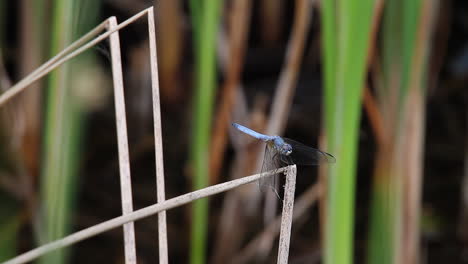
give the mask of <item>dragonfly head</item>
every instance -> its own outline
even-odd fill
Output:
[[[292,153],[292,146],[289,144],[285,143],[282,145],[282,149],[281,150],[283,154],[288,156],[289,155]]]

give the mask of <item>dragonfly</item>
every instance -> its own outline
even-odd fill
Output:
[[[291,139],[278,136],[271,136],[260,133],[237,123],[231,123],[235,128],[244,133],[266,143],[265,149],[265,153],[262,165],[261,173],[269,171],[273,171],[284,166],[296,164],[299,165],[318,165],[322,163],[335,163],[336,161],[335,157],[328,153],[305,145]],[[279,196],[276,190],[276,182],[277,174],[271,177],[262,177],[259,181],[259,186],[262,191],[265,191],[265,189],[270,188]]]

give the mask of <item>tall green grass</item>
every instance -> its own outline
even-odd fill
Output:
[[[343,264],[352,263],[353,257],[353,238],[356,162],[357,158],[357,147],[361,107],[361,96],[366,74],[366,64],[374,5],[375,0],[351,0],[347,1],[326,0],[322,2],[322,36],[325,89],[324,120],[326,139],[326,149],[335,155],[338,162],[328,168],[328,191],[326,211],[324,254],[325,264]]]
[[[41,175],[41,217],[38,227],[38,237],[41,244],[63,237],[71,231],[71,222],[77,191],[79,186],[78,175],[82,144],[85,113],[83,90],[87,88],[79,85],[80,78],[89,78],[89,76],[79,76],[82,70],[90,66],[91,61],[88,53],[64,65],[50,74],[46,95],[46,103],[42,168]],[[52,2],[52,33],[50,45],[50,51],[52,56],[63,49],[76,38],[96,23],[99,1],[88,0],[84,1],[64,0],[57,0]],[[67,250],[59,250],[40,259],[40,263],[64,263],[67,258]]]
[[[368,263],[419,263],[419,217],[422,182],[422,158],[424,122],[425,87],[430,35],[432,31],[432,24],[435,1],[425,1],[417,0],[411,1],[395,0],[387,2],[384,11],[382,36],[380,45],[381,51],[381,73],[376,73],[378,106],[382,117],[382,126],[384,131],[383,142],[378,148],[378,154],[374,177],[374,182],[372,198],[370,230],[368,250]]]
[[[195,91],[193,103],[194,110],[193,123],[193,134],[191,146],[191,159],[193,166],[193,189],[199,189],[208,186],[209,166],[210,135],[213,106],[213,100],[215,92],[216,82],[216,36],[218,28],[221,4],[220,0],[203,1],[199,0],[191,0],[190,5],[193,28],[193,37],[195,60],[194,66],[195,80]],[[208,218],[208,199],[204,199],[194,202],[192,208],[193,212],[191,246],[191,264],[206,263],[206,250]]]

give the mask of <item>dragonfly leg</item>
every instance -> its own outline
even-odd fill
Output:
[[[277,191],[276,188],[275,188],[271,186],[272,189],[275,194],[280,201],[282,201],[282,200]]]

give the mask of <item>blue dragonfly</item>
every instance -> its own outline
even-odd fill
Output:
[[[304,165],[317,165],[321,163],[335,163],[336,159],[333,155],[305,145],[296,141],[278,136],[269,136],[258,132],[236,123],[231,123],[235,128],[242,132],[266,143],[264,158],[261,173],[265,172],[275,170],[284,166],[293,164]],[[262,177],[259,181],[259,186],[262,191],[269,187],[273,189],[277,196],[280,197],[276,191],[276,179],[277,175],[270,177]]]

